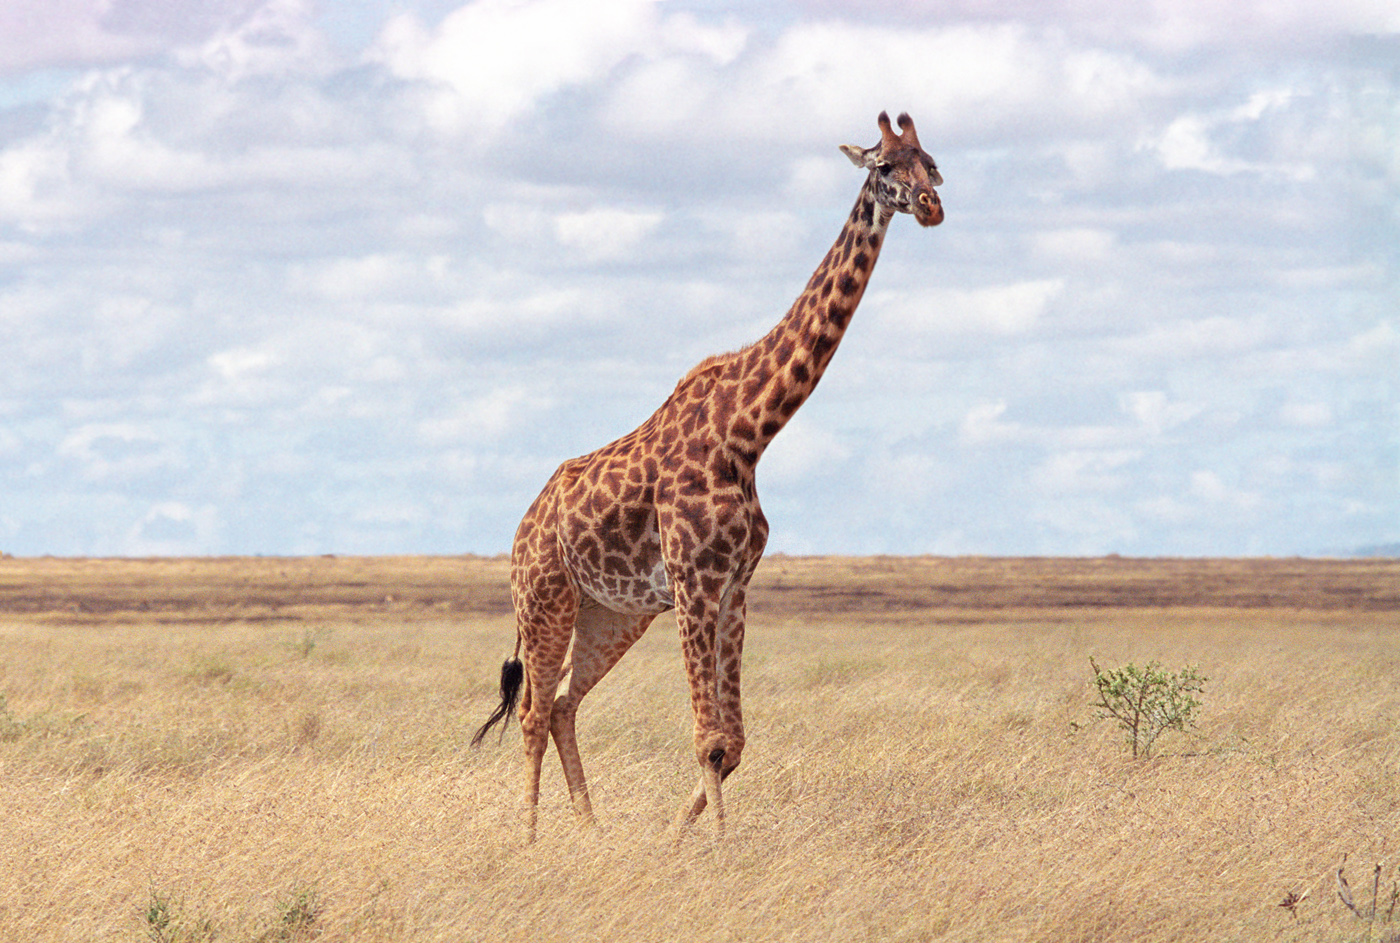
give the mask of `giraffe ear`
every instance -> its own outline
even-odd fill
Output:
[[[848,144],[839,146],[841,150],[855,166],[865,169],[870,169],[874,167],[880,150],[880,147],[866,148]]]

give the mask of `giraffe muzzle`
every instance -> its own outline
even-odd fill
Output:
[[[921,226],[928,227],[939,225],[944,219],[944,211],[939,197],[935,189],[919,190],[915,200],[915,219]]]

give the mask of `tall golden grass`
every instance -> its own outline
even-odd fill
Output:
[[[519,734],[474,752],[464,745],[494,702],[494,677],[515,636],[499,592],[502,561],[64,561],[0,561],[0,696],[0,938],[8,940],[844,940],[1323,941],[1400,939],[1400,910],[1385,914],[1400,845],[1400,564],[1341,572],[1297,561],[1246,577],[1227,560],[1188,565],[1123,561],[777,560],[764,564],[750,622],[744,684],[750,745],[726,792],[730,831],[718,842],[708,817],[675,845],[666,829],[695,779],[688,701],[673,623],[665,616],[583,704],[579,734],[600,824],[590,831],[575,823],[556,761],[547,760],[539,842],[525,847],[519,824]],[[1132,761],[1120,731],[1093,716],[1089,659],[1197,665],[1208,680],[1196,730],[1164,734],[1152,759]],[[1343,855],[1358,910],[1371,908],[1373,864],[1383,865],[1376,917],[1362,920],[1337,899],[1335,874]],[[1138,590],[1155,579],[1161,594],[1214,584],[1214,593],[1156,606]],[[1280,905],[1288,894],[1306,896],[1293,913]],[[1322,584],[1356,591],[1316,595]]]

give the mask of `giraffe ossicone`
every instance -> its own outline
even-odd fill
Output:
[[[878,257],[889,222],[897,211],[911,214],[923,226],[939,225],[945,216],[936,188],[943,182],[933,159],[922,149],[908,114],[899,115],[897,134],[883,111],[877,120],[882,140],[871,148],[843,144],[841,151],[869,175],[835,243],[785,316],[761,339],[738,351],[708,358],[692,369],[655,413],[636,430],[595,451],[561,464],[518,525],[512,549],[511,589],[517,624],[516,651],[502,669],[500,705],[472,739],[475,745],[518,705],[526,763],[526,826],[529,840],[535,836],[542,761],[552,735],[577,814],[591,821],[592,810],[575,734],[576,713],[583,698],[664,611],[675,609],[691,696],[699,781],[677,820],[684,827],[710,806],[723,833],[722,781],[740,764],[745,741],[739,690],[748,585],[770,533],[755,490],[755,468],[768,445],[816,387],[850,322]]]

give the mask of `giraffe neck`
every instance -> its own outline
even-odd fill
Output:
[[[754,462],[815,389],[842,338],[861,299],[882,246],[892,211],[880,207],[875,200],[875,177],[869,177],[837,239],[783,319],[760,340],[742,352],[737,415],[754,424]]]

